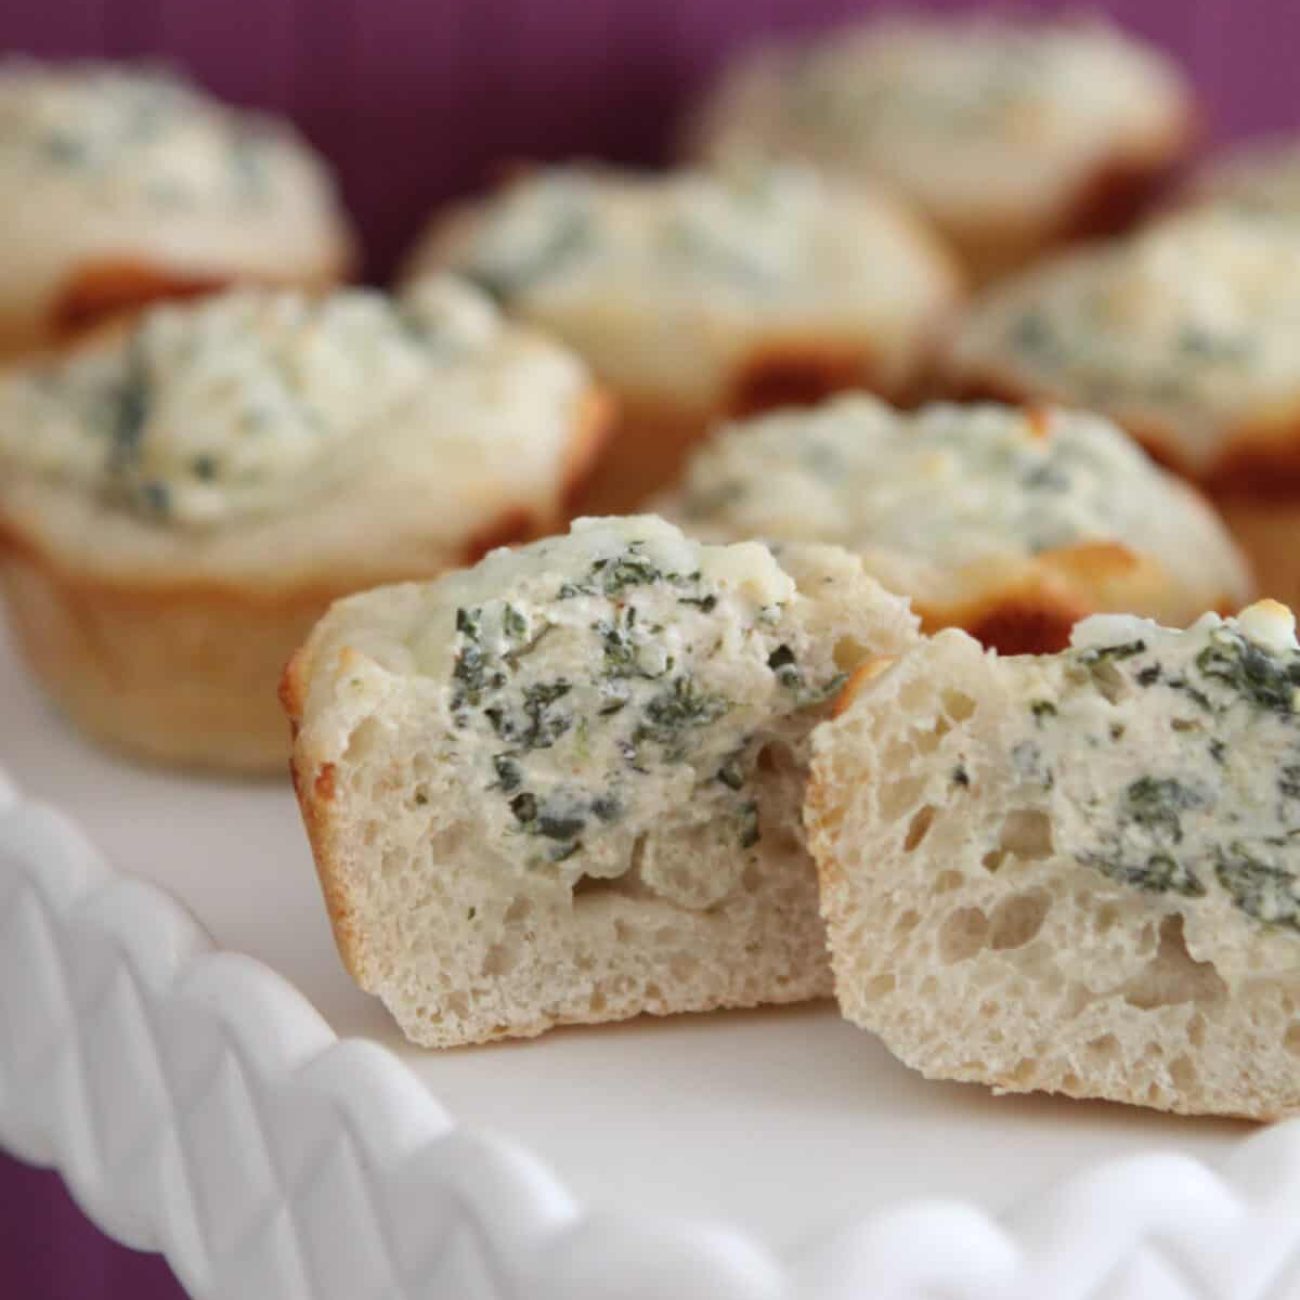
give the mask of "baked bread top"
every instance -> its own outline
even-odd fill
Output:
[[[670,394],[687,401],[713,402],[758,351],[782,345],[849,344],[863,354],[866,370],[887,390],[911,383],[939,324],[958,296],[957,279],[949,258],[905,210],[873,190],[823,180],[792,167],[738,166],[718,175],[690,172],[657,175],[572,165],[528,172],[491,197],[436,220],[411,262],[409,274],[417,276],[429,267],[447,266],[484,286],[511,309],[554,330],[589,359],[600,378],[632,391]]]
[[[351,237],[326,166],[286,123],[220,104],[183,79],[161,70],[89,63],[59,65],[14,58],[0,63],[0,182],[7,232],[0,252],[0,317],[42,317],[58,309],[58,295],[87,264],[109,262],[220,280],[242,276],[284,281],[332,279],[346,270],[351,254]]]
[[[573,885],[579,877],[613,878],[634,870],[651,893],[687,908],[706,908],[734,889],[761,830],[750,781],[764,739],[803,740],[811,712],[824,711],[868,644],[893,654],[912,642],[915,624],[903,601],[880,592],[853,558],[830,547],[797,547],[775,554],[762,544],[702,545],[655,516],[577,520],[569,534],[490,554],[477,565],[429,583],[380,588],[337,603],[290,667],[286,690],[299,727],[294,763],[306,779],[343,755],[360,721],[393,700],[419,711],[422,754],[444,815],[472,813],[478,850],[501,871],[548,870]],[[689,864],[677,852],[683,835],[695,836]]]
[[[0,517],[13,532],[82,570],[148,581],[229,577],[257,586],[290,581],[418,573],[464,559],[475,538],[514,513],[550,521],[575,468],[585,461],[597,429],[587,372],[570,353],[503,319],[489,301],[467,286],[445,278],[427,280],[400,302],[373,291],[347,290],[316,299],[295,291],[237,289],[196,304],[158,306],[128,326],[103,332],[67,355],[12,370],[0,384]]]
[[[726,427],[696,454],[679,491],[664,509],[694,533],[715,539],[755,537],[834,543],[862,555],[871,573],[891,590],[911,596],[927,625],[961,622],[1010,593],[1020,598],[1030,572],[1060,563],[1060,581],[1073,572],[1082,614],[1132,601],[1127,610],[1189,623],[1208,608],[1237,607],[1251,595],[1248,574],[1224,527],[1195,490],[1153,464],[1128,437],[1102,417],[1067,410],[936,404],[905,414],[867,397],[854,395],[806,412],[781,412]],[[1095,572],[1089,593],[1089,555]]]
[[[1300,225],[1283,219],[1221,209],[1172,217],[1128,239],[1066,256],[997,287],[975,306],[954,341],[949,370],[956,388],[1062,401],[1106,411],[1175,468],[1193,477],[1212,477],[1248,451],[1274,447],[1294,451],[1300,429]]]
[[[704,109],[697,136],[706,155],[714,158],[740,152],[804,158],[834,171],[877,178],[898,186],[957,241],[978,251],[988,228],[1004,227],[1006,241],[1069,218],[1108,174],[1163,165],[1183,151],[1191,133],[1193,106],[1187,82],[1170,59],[1101,22],[908,15],[867,22],[800,46],[763,47],[738,61]]]

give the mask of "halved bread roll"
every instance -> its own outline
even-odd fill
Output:
[[[1169,57],[1100,21],[909,14],[874,18],[801,44],[769,44],[741,56],[724,74],[691,125],[691,153],[711,159],[759,154],[803,161],[834,175],[866,178],[895,187],[949,238],[976,279],[984,281],[1024,264],[1055,243],[1122,227],[1191,148],[1197,133],[1197,109],[1187,80]]]
[[[50,64],[13,58],[0,63],[0,202],[5,218],[5,238],[0,244],[0,355],[37,350],[56,344],[112,314],[134,310],[161,299],[209,293],[238,281],[323,288],[347,276],[355,259],[353,236],[325,164],[288,124],[218,103],[186,81],[155,69],[92,63]]]
[[[904,414],[868,397],[844,397],[807,412],[781,412],[725,427],[694,455],[679,491],[665,498],[660,509],[694,534],[713,542],[755,537],[840,545],[862,556],[868,571],[889,589],[910,598],[927,631],[955,625],[1008,654],[1063,649],[1075,622],[1095,612],[1129,612],[1184,626],[1208,610],[1235,611],[1251,597],[1250,575],[1223,525],[1197,491],[1154,465],[1126,435],[1102,417],[1054,408],[934,405]]]
[[[830,992],[814,875],[800,820],[809,734],[845,677],[867,655],[899,653],[917,639],[907,606],[865,576],[858,560],[832,547],[702,546],[655,517],[578,521],[567,536],[493,553],[475,567],[428,584],[382,588],[336,603],[288,667],[282,696],[295,728],[294,777],[341,954],[360,986],[382,998],[409,1039],[432,1047],[538,1034],[554,1025],[800,1000]]]
[[[899,400],[913,396],[962,295],[951,259],[907,209],[864,184],[824,181],[792,167],[738,167],[716,174],[685,172],[662,175],[570,166],[525,173],[493,196],[437,216],[409,263],[407,277],[417,278],[431,268],[453,269],[487,288],[511,312],[550,331],[580,353],[620,403],[620,422],[582,504],[590,513],[619,513],[637,505],[676,476],[687,451],[718,417],[818,400],[842,389],[865,388]]]
[[[236,290],[195,304],[154,307],[131,325],[96,336],[54,360],[0,377],[0,580],[16,635],[31,669],[70,716],[91,735],[146,759],[246,771],[283,770],[290,738],[275,696],[283,664],[333,598],[380,582],[432,575],[474,560],[493,544],[546,532],[565,521],[568,498],[594,458],[604,429],[605,405],[576,358],[523,328],[508,324],[471,288],[444,280],[400,303],[369,291],[344,291],[318,299],[287,291]]]
[[[1263,601],[1226,622],[1211,614],[1183,633],[1124,616],[1098,616],[1078,626],[1071,649],[1052,657],[999,658],[959,631],[946,631],[891,666],[875,665],[844,693],[839,716],[816,732],[806,821],[818,866],[839,1002],[847,1018],[879,1034],[891,1051],[929,1077],[982,1082],[1002,1091],[1046,1090],[1185,1112],[1268,1119],[1300,1109],[1300,661],[1289,610]]]

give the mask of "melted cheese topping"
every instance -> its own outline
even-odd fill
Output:
[[[989,212],[1024,214],[1059,203],[1087,170],[1125,147],[1138,155],[1169,134],[1187,111],[1187,90],[1173,62],[1100,23],[1026,22],[912,16],[868,23],[798,49],[763,51],[737,68],[712,109],[715,152],[755,149],[807,157],[829,167],[887,178],[946,223]]]
[[[6,218],[0,312],[48,306],[69,269],[83,259],[133,259],[196,273],[238,273],[292,279],[295,273],[324,274],[342,260],[347,240],[329,177],[318,160],[287,124],[221,105],[182,80],[161,72],[92,64],[49,66],[23,60],[0,62],[0,186]]]
[[[759,752],[771,741],[796,751],[843,677],[833,657],[834,635],[813,636],[813,602],[767,548],[754,543],[722,547],[699,545],[656,517],[579,520],[569,535],[490,555],[481,564],[430,585],[389,589],[340,606],[335,612],[344,683],[330,682],[342,705],[327,714],[332,736],[345,734],[394,674],[422,682],[438,780],[451,773],[483,824],[482,844],[515,867],[553,872],[566,879],[635,875],[642,887],[683,907],[706,908],[732,891],[764,830],[752,783]],[[896,649],[911,633],[900,601],[879,622],[886,649]]]
[[[788,168],[737,168],[718,176],[687,172],[656,176],[567,167],[533,173],[472,211],[458,226],[436,228],[416,267],[445,263],[578,347],[603,377],[630,385],[707,386],[756,335],[841,332],[874,341],[884,366],[912,367],[919,334],[927,334],[956,291],[954,275],[944,255],[888,199],[823,182],[808,173]]]
[[[1199,939],[1195,925],[1215,926],[1214,913],[1237,911],[1294,945],[1300,932],[1300,659],[1291,612],[1272,602],[1262,602],[1227,622],[1209,614],[1182,634],[1131,618],[1101,615],[1077,627],[1071,649],[1056,657],[1011,659],[1003,665],[1009,712],[1002,735],[1019,781],[1018,804],[1047,812],[1055,848],[1124,886],[1190,904],[1189,939]]]
[[[1035,270],[994,292],[970,317],[953,350],[956,370],[964,374],[1009,374],[1031,391],[1113,413],[1123,422],[1164,433],[1177,457],[1195,470],[1211,464],[1235,428],[1247,423],[1269,424],[1274,412],[1287,419],[1300,395],[1300,225],[1227,211],[1209,211],[1172,219],[1122,242],[1105,245]]]
[[[236,291],[193,305],[167,305],[152,310],[128,331],[57,361],[14,372],[0,387],[0,468],[77,490],[148,522],[183,530],[222,528],[298,509],[303,502],[356,481],[364,465],[387,460],[440,467],[449,492],[475,484],[493,458],[492,442],[513,443],[530,427],[563,438],[586,377],[571,357],[508,329],[488,301],[466,286],[444,279],[427,281],[400,303],[372,291],[345,291],[317,300],[295,292]]]
[[[1204,593],[1204,602],[1249,590],[1245,573],[1220,523],[1197,496],[1153,464],[1130,439],[1103,418],[1060,410],[1028,412],[1012,407],[934,405],[906,415],[870,398],[849,396],[808,412],[779,413],[726,428],[695,456],[672,512],[691,528],[722,539],[749,536],[834,543],[861,554],[872,572],[893,590],[933,599],[949,586],[958,595],[965,574],[1055,549],[1090,542],[1116,541],[1156,558],[1187,591]]]

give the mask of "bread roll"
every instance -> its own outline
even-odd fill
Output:
[[[655,517],[578,521],[568,536],[495,552],[474,568],[429,583],[382,588],[335,604],[288,667],[282,696],[296,729],[293,774],[341,954],[361,987],[379,996],[412,1042],[442,1046],[537,1034],[555,1025],[801,1000],[830,992],[814,875],[801,824],[808,735],[842,681],[865,655],[898,652],[915,641],[915,619],[864,574],[858,561],[831,547],[700,546]]]
[[[1071,404],[1107,413],[1161,460],[1210,493],[1247,550],[1263,594],[1300,605],[1300,549],[1293,544],[1300,528],[1300,221],[1219,206],[1168,217],[1132,238],[1062,258],[997,287],[976,303],[952,345],[947,367],[947,389],[956,395]]]
[[[333,598],[379,582],[434,574],[473,560],[491,545],[558,527],[604,432],[604,405],[578,360],[524,328],[504,323],[489,303],[465,286],[444,280],[399,303],[370,291],[344,291],[318,300],[290,291],[239,290],[192,305],[155,307],[133,324],[94,338],[62,357],[0,378],[0,576],[12,624],[31,669],[70,716],[89,733],[142,758],[243,771],[283,771],[290,737],[274,696],[283,664]]]
[[[1187,78],[1166,55],[1099,21],[912,14],[872,19],[803,44],[772,44],[743,55],[726,71],[691,123],[692,154],[712,159],[759,155],[799,159],[833,175],[866,178],[895,188],[918,207],[956,247],[971,275],[983,282],[1023,265],[1057,242],[1119,228],[1128,221],[1195,141],[1198,114]]]
[[[1098,616],[1078,626],[1071,649],[1055,656],[999,658],[959,631],[947,631],[891,666],[873,665],[846,692],[840,716],[816,732],[807,819],[818,868],[840,1006],[848,1018],[878,1034],[893,1053],[928,1077],[979,1082],[1007,1092],[1042,1090],[1181,1111],[1269,1119],[1300,1110],[1300,658],[1289,610],[1263,601],[1226,622],[1211,614],[1183,633],[1128,617]]]
[[[0,356],[48,348],[115,313],[132,310],[159,299],[208,293],[237,281],[326,287],[349,273],[355,259],[354,238],[325,164],[286,123],[222,105],[185,80],[156,69],[92,63],[53,64],[13,58],[0,62],[0,206],[6,235],[0,246]]]
[[[681,490],[665,499],[660,508],[690,531],[715,542],[755,537],[836,544],[861,555],[869,571],[890,590],[910,598],[926,629],[961,626],[986,643],[1011,654],[1063,649],[1075,622],[1093,612],[1134,612],[1184,626],[1209,609],[1232,612],[1248,601],[1253,587],[1245,565],[1222,524],[1196,491],[1152,463],[1125,435],[1103,418],[1056,408],[932,405],[907,415],[867,397],[845,397],[808,412],[781,412],[731,425],[701,448],[690,463]]]
[[[841,389],[866,388],[898,400],[914,395],[959,299],[959,282],[949,257],[908,211],[869,186],[824,181],[792,168],[736,167],[716,175],[689,172],[660,175],[571,166],[526,173],[490,197],[437,217],[409,263],[408,275],[416,278],[430,268],[448,267],[486,287],[511,312],[548,330],[577,350],[620,402],[620,421],[582,505],[592,513],[619,513],[641,503],[676,476],[687,451],[719,416],[815,401]]]

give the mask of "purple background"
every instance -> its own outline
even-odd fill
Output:
[[[230,99],[287,111],[329,152],[342,175],[347,202],[362,220],[376,274],[386,270],[433,201],[482,181],[494,162],[504,157],[589,152],[637,162],[661,159],[682,99],[729,47],[756,33],[807,29],[872,7],[861,0],[246,0],[5,0],[0,6],[0,46],[46,55],[167,56]],[[1184,58],[1201,88],[1217,128],[1227,134],[1295,122],[1294,52],[1300,39],[1300,7],[1295,0],[1075,0],[1068,8],[1110,12],[1132,29],[1161,42]],[[1001,4],[1002,9],[1053,8],[1061,5]],[[951,0],[930,8],[971,7]]]
[[[346,201],[363,226],[372,274],[384,274],[434,201],[483,181],[501,158],[593,153],[635,162],[663,159],[683,100],[729,48],[756,33],[807,29],[872,7],[861,0],[246,0],[0,0],[0,49],[43,55],[166,56],[230,100],[287,111],[332,158],[342,177]],[[1000,9],[1068,8],[1104,11],[1182,56],[1198,84],[1219,138],[1300,125],[1295,51],[1300,47],[1300,4],[1295,0],[1080,0],[1072,5],[1003,4]],[[181,1294],[163,1263],[113,1247],[84,1223],[52,1175],[26,1170],[0,1156],[0,1296],[17,1300],[171,1300]],[[931,8],[971,7],[954,0]]]

